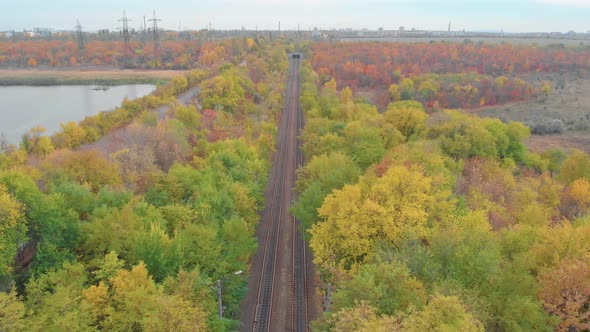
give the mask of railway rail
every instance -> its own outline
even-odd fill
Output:
[[[271,170],[265,210],[262,215],[262,220],[257,231],[259,239],[259,249],[254,259],[251,278],[248,286],[249,291],[242,305],[242,331],[309,331],[309,323],[312,316],[311,293],[314,287],[309,281],[311,262],[304,238],[301,233],[299,222],[290,214],[289,209],[294,200],[295,170],[303,164],[303,156],[298,137],[303,126],[303,118],[299,106],[299,72],[300,54],[291,54],[289,61],[289,75],[286,88],[285,103],[279,124],[277,139],[277,149],[274,156],[274,165]]]

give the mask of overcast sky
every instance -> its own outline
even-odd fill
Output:
[[[47,27],[55,29],[72,29],[78,18],[86,30],[96,30],[100,28],[116,29],[119,25],[117,21],[124,9],[131,20],[130,27],[139,28],[144,16],[151,16],[154,8],[158,17],[162,19],[161,27],[177,30],[180,24],[183,29],[202,29],[211,21],[213,29],[239,29],[243,26],[247,29],[277,29],[280,20],[282,29],[296,29],[299,24],[302,29],[318,28],[323,29],[342,28],[397,29],[401,26],[410,29],[446,30],[450,19],[453,30],[523,32],[538,31],[585,32],[590,31],[590,0],[499,0],[491,1],[449,0],[445,1],[425,0],[257,0],[219,0],[215,1],[191,0],[3,0],[0,6],[0,30],[19,30],[35,27]]]

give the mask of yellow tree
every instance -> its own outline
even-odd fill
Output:
[[[407,240],[422,238],[426,232],[426,224],[433,201],[431,180],[418,171],[413,171],[401,166],[394,166],[384,176],[375,180],[364,178],[359,184],[347,186],[328,196],[319,210],[320,222],[312,226],[310,245],[314,251],[316,263],[328,269],[335,268],[350,269],[373,252],[373,246],[379,241],[386,241],[395,245]]]
[[[570,156],[561,164],[559,177],[564,183],[569,184],[575,180],[583,177],[590,180],[590,156],[584,152],[579,150],[573,150]]]
[[[25,322],[24,318],[25,312],[25,306],[17,297],[14,287],[10,292],[6,293],[4,292],[0,292],[0,331],[25,331]]]
[[[392,102],[396,102],[400,100],[401,96],[400,95],[400,90],[399,86],[395,84],[391,84],[388,89],[389,95]]]
[[[27,153],[38,156],[45,156],[50,153],[55,149],[49,137],[43,135],[46,130],[43,126],[38,126],[33,128],[23,135],[22,140],[22,145]]]
[[[64,176],[69,179],[77,182],[81,184],[88,184],[95,193],[106,184],[115,187],[121,184],[121,179],[116,165],[105,158],[101,154],[98,150],[73,151],[65,150],[59,150],[48,157],[43,167],[44,170],[49,177],[55,177]]]
[[[177,331],[181,332],[204,331],[208,330],[206,322],[207,320],[207,314],[202,308],[194,306],[189,301],[184,299],[179,296],[160,296],[157,301],[157,309],[146,317],[143,322],[143,327],[145,331],[151,331],[155,332],[164,331]]]
[[[578,215],[582,215],[590,209],[590,181],[585,178],[579,178],[571,183],[568,189],[569,195],[573,200],[576,205]]]
[[[331,91],[335,93],[336,92],[337,84],[336,80],[333,77],[332,79],[324,84],[324,89]]]
[[[61,148],[78,148],[81,144],[86,143],[87,132],[83,127],[79,126],[76,122],[71,121],[69,122],[60,124],[61,132],[54,136],[54,141],[56,145]]]
[[[247,45],[249,50],[253,48],[254,47],[256,43],[255,42],[252,38],[247,38],[246,41]]]
[[[363,300],[354,307],[341,310],[335,314],[333,316],[330,322],[332,326],[331,330],[341,332],[383,332],[399,330],[399,326],[395,318],[388,316],[379,316],[376,309],[365,302]]]
[[[541,90],[545,95],[549,95],[552,89],[551,84],[549,81],[543,81],[542,85],[541,86]]]
[[[424,309],[411,315],[403,320],[401,330],[413,332],[432,331],[453,331],[476,332],[484,332],[484,326],[472,314],[467,311],[465,307],[457,297],[453,296],[441,296],[439,295],[434,297]]]
[[[341,92],[340,98],[342,103],[346,104],[347,103],[351,101],[352,95],[353,93],[351,89],[347,85]]]
[[[426,129],[425,123],[428,118],[428,116],[420,103],[411,101],[404,101],[400,102],[392,103],[388,105],[388,110],[383,115],[384,121],[393,125],[402,133],[407,140],[420,136]]]
[[[109,281],[110,286],[101,281],[98,285],[91,286],[82,292],[82,308],[93,318],[95,328],[106,330],[133,330],[156,331],[202,331],[207,330],[205,310],[179,295],[166,295],[156,284],[148,273],[145,265],[141,262],[130,270],[121,269]]]

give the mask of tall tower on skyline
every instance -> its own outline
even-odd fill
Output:
[[[78,19],[75,27],[78,44],[78,48],[79,52],[82,52],[83,51],[85,46],[83,38],[83,34],[82,27],[79,21]]]
[[[154,48],[154,67],[157,67],[159,62],[160,48],[159,36],[158,31],[158,21],[162,21],[163,20],[157,18],[154,9],[153,14],[153,18],[149,20],[149,21],[153,23],[153,27],[152,28],[153,32]]]
[[[123,13],[123,17],[117,21],[122,22],[122,28],[121,28],[123,36],[124,46],[123,44],[124,64],[124,68],[126,68],[129,66],[128,59],[129,40],[130,40],[128,24],[129,23],[127,22],[132,21],[126,17],[126,14],[124,10]]]

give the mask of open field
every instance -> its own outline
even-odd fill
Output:
[[[47,70],[23,69],[0,69],[0,85],[66,85],[87,84],[114,85],[138,83],[160,83],[168,80],[175,76],[180,75],[186,72],[181,70],[122,70],[118,69],[92,70],[67,69]]]
[[[547,80],[552,82],[552,92],[546,96],[541,96],[531,100],[520,102],[481,108],[469,112],[485,117],[494,117],[506,121],[517,121],[525,123],[532,129],[533,135],[528,141],[529,147],[537,152],[551,148],[561,147],[566,149],[577,148],[590,152],[590,74],[577,74],[564,77],[557,75],[540,75],[533,79],[538,81]]]
[[[542,96],[526,101],[480,108],[473,111],[481,116],[496,117],[505,120],[519,121],[528,124],[534,128],[543,122],[547,122],[557,120],[563,122],[561,131],[578,131],[590,128],[590,74],[569,75],[565,78],[558,75],[548,74],[533,78],[537,83],[545,80],[552,82],[552,91],[546,96]],[[559,80],[563,82],[563,88],[560,88]],[[541,127],[536,130],[542,130]]]
[[[549,149],[558,148],[568,150],[573,148],[582,150],[590,154],[590,132],[569,132],[564,134],[542,135],[533,135],[525,142],[529,149],[536,152],[542,152]]]
[[[340,38],[340,42],[358,42],[362,41],[377,42],[390,42],[413,43],[444,42],[449,42],[462,43],[466,40],[469,40],[475,43],[480,42],[495,44],[508,43],[518,45],[530,45],[534,44],[543,46],[555,44],[562,44],[566,46],[576,46],[581,44],[590,45],[590,40],[586,39],[574,39],[552,38],[513,37],[493,37],[471,36],[441,37],[415,37],[410,36],[406,37],[385,37],[381,38],[377,37],[360,37]]]

